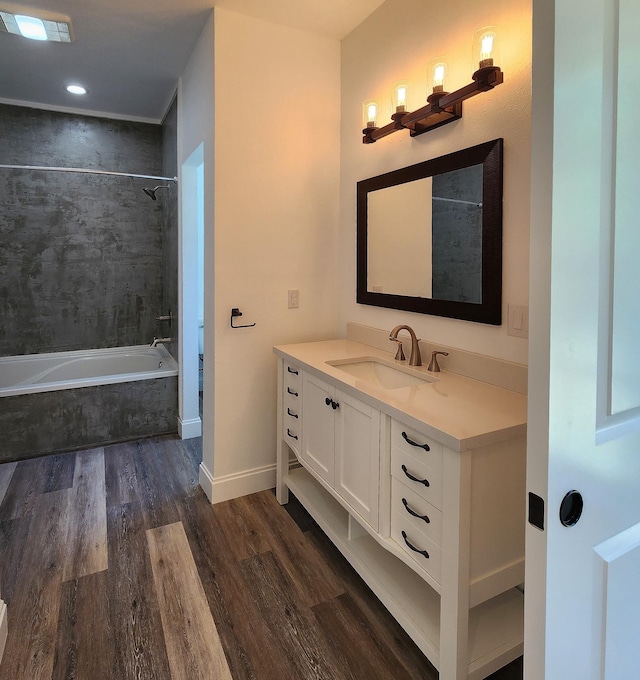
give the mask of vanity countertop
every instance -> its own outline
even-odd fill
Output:
[[[432,382],[392,389],[378,388],[326,362],[370,357],[393,361],[393,354],[352,340],[333,340],[295,344],[279,345],[274,348],[275,353],[284,359],[301,365],[303,369],[321,378],[328,378],[342,390],[435,439],[454,451],[462,451],[526,435],[527,399],[525,395],[444,370],[437,373],[428,372],[426,366],[410,368],[426,375]]]

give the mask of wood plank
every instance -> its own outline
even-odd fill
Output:
[[[76,453],[72,452],[63,454],[49,455],[42,458],[42,473],[45,477],[42,492],[45,493],[71,488],[73,483],[75,467]]]
[[[138,500],[138,489],[134,458],[134,454],[136,450],[135,444],[128,442],[106,446],[104,450],[106,499],[107,508],[131,502]]]
[[[177,507],[178,497],[174,491],[170,475],[171,465],[167,465],[161,453],[161,447],[159,442],[154,440],[142,440],[135,443],[134,462],[137,480],[138,492],[138,500],[141,505],[145,524],[145,528],[149,529],[177,522],[180,518]]]
[[[231,675],[181,521],[173,524],[148,530],[147,534],[154,580],[158,597],[172,680],[196,680],[208,678],[212,680],[231,680]]]
[[[9,484],[0,508],[0,514],[3,520],[9,520],[31,515],[38,498],[44,491],[46,484],[46,479],[42,471],[42,459],[36,458],[18,462]]]
[[[345,592],[344,585],[328,566],[323,556],[312,542],[308,541],[288,514],[282,510],[273,492],[265,491],[247,497],[248,509],[257,532],[265,536],[296,589],[297,597],[309,607],[334,598]]]
[[[214,508],[200,489],[198,494],[183,500],[180,507],[184,526],[199,574],[234,680],[254,680],[258,679],[297,680],[283,656],[273,653],[273,644],[270,623],[264,619],[249,592],[249,586],[241,574],[228,541],[218,521]]]
[[[24,517],[17,519],[5,521],[0,521],[0,582],[2,589],[1,598],[9,605],[13,601],[16,584],[25,579],[20,570],[22,556],[30,538],[29,534],[30,518]]]
[[[3,501],[17,465],[17,462],[12,462],[8,463],[0,464],[0,507]]]
[[[352,677],[374,680],[438,680],[438,673],[435,668],[422,665],[417,669],[413,668],[409,670],[403,666],[390,648],[375,633],[368,620],[348,593],[313,607],[313,612],[330,642],[336,655],[343,660]]]
[[[103,571],[62,583],[62,588],[57,640],[52,680],[85,680],[89,678],[110,678],[113,667],[113,658],[117,651],[113,645],[108,614],[108,585],[107,572]]]
[[[160,680],[170,680],[171,676],[164,641],[159,607],[153,584],[153,577],[146,540],[142,508],[138,502],[114,507],[107,509],[109,568],[107,572],[109,600],[108,609],[113,631],[113,645],[116,652],[111,677],[118,680],[133,678]]]
[[[249,593],[256,603],[263,619],[269,621],[272,638],[272,656],[282,656],[286,659],[294,678],[315,678],[319,680],[334,680],[357,679],[351,675],[318,625],[311,611],[296,599],[295,590],[284,569],[272,551],[252,557],[240,563],[240,568],[249,588]]]
[[[77,453],[75,464],[74,482],[71,492],[71,507],[73,511],[69,516],[67,541],[67,559],[65,565],[63,581],[106,570],[108,565],[104,450],[100,448]]]
[[[64,560],[69,498],[69,490],[64,490],[40,496],[34,506],[29,528],[29,540],[22,557],[20,568],[21,580],[16,589],[8,618],[16,623],[9,626],[9,633],[0,669],[0,680],[15,680],[23,678],[31,680],[50,680],[53,670]]]

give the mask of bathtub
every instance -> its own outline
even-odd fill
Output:
[[[54,353],[0,358],[0,454],[0,461],[15,460],[49,453],[89,447],[177,431],[177,382],[178,366],[163,345],[153,348],[145,345],[128,347]]]

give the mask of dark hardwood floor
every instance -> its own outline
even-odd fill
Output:
[[[201,441],[158,438],[0,465],[0,591],[8,607],[9,634],[0,670],[0,680],[198,680],[202,679],[249,680],[435,680],[439,675],[294,498],[284,509],[269,491],[211,506],[197,483]],[[519,660],[490,677],[494,680],[522,680],[522,666]]]

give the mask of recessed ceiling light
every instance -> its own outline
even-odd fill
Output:
[[[4,4],[0,9],[0,32],[6,32],[36,40],[71,43],[73,39],[70,17],[42,10],[35,10],[10,4]]]
[[[67,86],[67,88],[66,88],[68,92],[76,95],[82,95],[86,94],[86,89],[79,85],[74,84]]]

